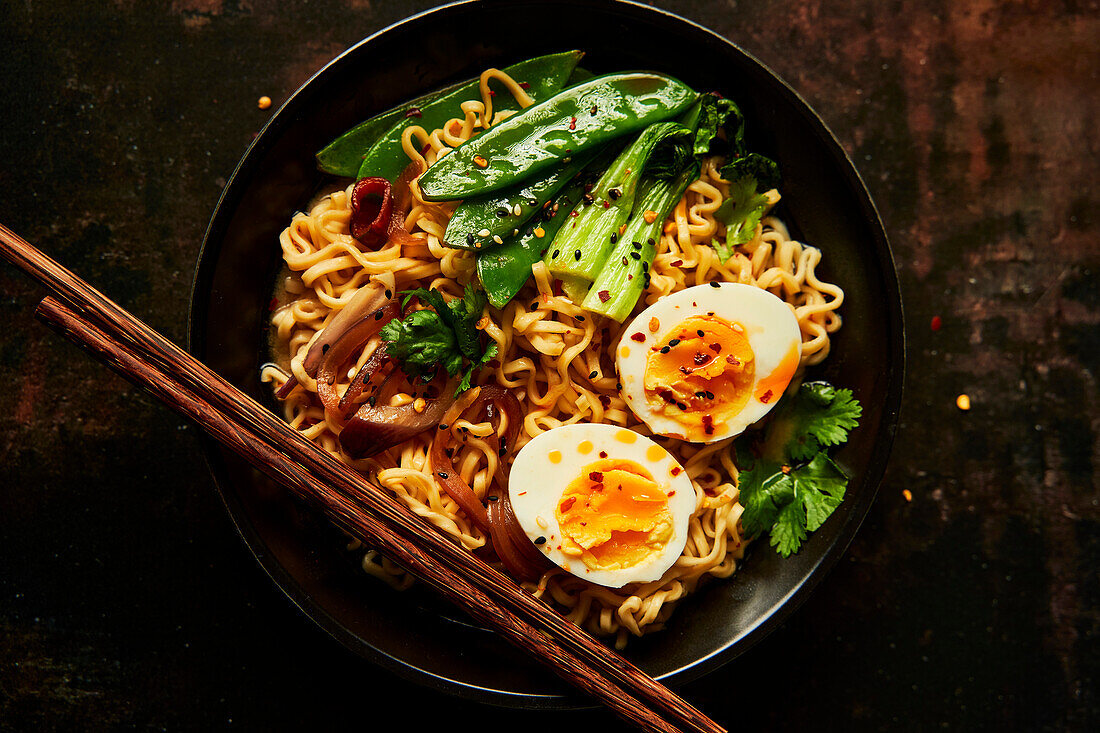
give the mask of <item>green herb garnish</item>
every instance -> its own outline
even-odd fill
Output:
[[[432,308],[411,312],[405,319],[391,321],[382,329],[381,336],[386,342],[387,353],[401,362],[407,376],[430,380],[441,365],[452,377],[464,370],[456,395],[470,388],[474,371],[496,356],[497,344],[491,341],[483,349],[477,324],[485,308],[487,300],[483,290],[467,284],[463,297],[446,302],[440,292],[421,288],[405,292],[404,306],[414,297]]]
[[[754,153],[750,153],[730,162],[721,169],[721,175],[731,182],[729,197],[714,211],[714,217],[726,225],[725,243],[715,238],[712,243],[723,263],[732,256],[733,248],[752,239],[760,221],[776,201],[767,193],[778,185],[778,169],[775,163],[766,157]]]
[[[849,480],[828,454],[826,448],[846,442],[849,431],[857,426],[862,409],[849,390],[835,388],[823,381],[803,384],[793,398],[786,398],[766,431],[760,456],[755,459],[743,440],[738,446],[738,464],[743,467],[738,476],[740,501],[744,508],[741,520],[746,535],[753,538],[768,532],[771,545],[785,558],[797,552],[809,533],[819,528],[843,500]]]

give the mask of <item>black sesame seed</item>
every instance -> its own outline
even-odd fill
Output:
[[[705,335],[703,330],[700,329],[696,331],[696,332],[699,337],[704,337],[704,335]]]
[[[466,235],[466,242],[468,246],[473,246],[475,241],[474,234],[471,232]]]
[[[647,239],[647,244],[651,246],[655,246],[655,241],[653,237]]]
[[[498,451],[498,455],[501,457],[505,456],[507,452],[507,448],[501,447]]]
[[[641,258],[640,254],[637,252],[631,252],[630,255],[634,260],[640,260]]]
[[[575,259],[579,261],[581,259],[582,253],[579,249],[575,251]]]
[[[665,346],[660,349],[660,353],[665,354],[669,353],[670,352],[670,348],[669,346]]]
[[[586,320],[585,316],[581,315],[577,315],[579,316],[576,316],[576,320],[583,322]]]
[[[610,236],[610,242],[612,243],[616,243],[618,239],[618,234],[614,231]]]
[[[546,542],[546,538],[542,536],[538,536],[534,541],[534,544],[538,545],[542,545]]]
[[[641,249],[641,245],[639,242],[635,241],[631,243],[634,249],[639,250]]]
[[[488,501],[494,502],[498,500],[498,497],[495,495],[491,495],[487,497]]]
[[[628,258],[625,256],[623,256],[621,260],[621,261],[624,266],[627,265],[628,265]]]
[[[590,372],[589,377],[590,379],[594,379],[598,376],[598,372],[597,371],[594,371]]]
[[[681,342],[680,339],[673,339],[669,341],[669,346],[674,347],[678,345]]]
[[[438,427],[439,430],[446,430],[448,427],[448,425],[444,423],[440,423]]]
[[[706,398],[710,400],[714,400],[715,396],[711,391],[706,391],[705,394]]]
[[[383,310],[379,309],[374,315],[375,320],[380,320],[383,316]]]
[[[720,287],[720,283],[716,281],[712,281],[709,283],[711,287],[717,288]]]
[[[448,473],[444,472],[438,472],[437,474],[440,478],[445,480],[449,478]]]
[[[560,252],[559,250],[554,250],[553,255],[552,253],[552,258],[556,258],[559,256]]]
[[[326,354],[329,349],[330,349],[331,345],[326,343],[322,345],[321,352],[322,354]]]
[[[622,191],[620,187],[615,187],[608,190],[608,196],[613,200],[619,199],[622,195]]]
[[[506,218],[511,214],[511,210],[505,207],[501,207],[496,210],[496,215],[501,218]]]

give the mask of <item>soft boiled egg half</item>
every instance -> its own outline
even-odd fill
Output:
[[[648,582],[660,579],[682,553],[686,543],[689,521],[697,502],[693,486],[677,460],[657,443],[635,432],[611,424],[566,424],[536,436],[521,449],[511,467],[509,481],[509,499],[516,518],[531,542],[555,564],[578,577],[606,587],[619,588],[631,582]]]
[[[769,291],[743,284],[713,282],[670,294],[642,311],[623,332],[616,358],[623,396],[634,413],[655,433],[693,442],[711,442],[737,435],[767,414],[781,397],[800,363],[802,340],[799,326],[791,307]]]

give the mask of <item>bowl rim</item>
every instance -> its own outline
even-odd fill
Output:
[[[890,328],[889,355],[882,420],[866,470],[861,477],[866,488],[850,510],[843,525],[804,578],[743,633],[706,656],[656,677],[667,685],[681,685],[711,673],[752,648],[782,624],[800,607],[844,554],[868,514],[886,470],[898,424],[906,365],[904,311],[896,266],[883,223],[860,172],[832,130],[801,95],[765,63],[723,35],[671,11],[632,0],[590,0],[594,4],[674,22],[706,36],[760,68],[776,85],[777,92],[805,114],[831,157],[844,174],[865,220],[874,235],[866,248],[881,273],[888,294],[885,317]],[[247,518],[227,478],[221,455],[213,438],[203,435],[205,461],[224,505],[250,553],[284,595],[316,625],[348,649],[407,680],[457,696],[498,706],[534,709],[580,709],[592,706],[584,701],[556,694],[524,693],[489,688],[437,674],[382,651],[346,628],[310,595],[266,547],[266,543]],[[288,123],[313,82],[333,68],[350,63],[360,50],[385,34],[457,8],[510,4],[505,0],[460,0],[424,10],[395,22],[354,43],[325,64],[290,94],[259,130],[228,177],[209,220],[198,253],[189,302],[186,349],[195,356],[204,348],[208,313],[207,297],[226,228],[242,196],[240,183],[255,165],[271,142]]]

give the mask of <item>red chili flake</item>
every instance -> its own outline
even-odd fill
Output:
[[[670,262],[671,266],[678,267],[680,266],[684,263],[681,259],[677,259],[671,263]]]
[[[589,479],[596,483],[602,483],[603,479],[603,473],[594,471],[589,473]]]
[[[602,406],[606,409],[611,405],[611,399],[608,395],[602,394],[599,396],[599,400]]]
[[[490,97],[494,97],[496,96],[496,92],[492,90],[489,90],[489,95]]]
[[[695,354],[693,358],[694,364],[698,366],[704,364],[711,359],[705,354],[700,352]]]
[[[572,496],[562,500],[559,506],[559,510],[563,513],[568,512],[572,508],[577,498]]]
[[[716,353],[721,353],[721,345],[717,342],[709,344],[709,348]]]
[[[608,456],[607,452],[605,451],[600,451],[599,455],[601,459],[602,458],[607,458]]]
[[[676,476],[679,472],[679,468],[673,468],[672,471],[672,475]],[[675,490],[669,492],[667,496],[670,498],[674,496],[676,494]]]
[[[562,287],[562,282],[556,278],[553,282],[552,289],[554,295],[559,297],[564,296],[564,291]]]
[[[516,495],[521,496],[525,495],[528,493],[525,491],[521,492],[520,492]]]
[[[577,118],[575,117],[571,117],[569,128],[571,130],[575,130],[576,128],[576,122]]]
[[[937,315],[932,318],[930,326],[933,331],[939,331],[942,326],[942,321],[941,317]]]
[[[714,429],[713,420],[712,416],[708,414],[702,417],[702,422],[704,430],[707,435],[711,435],[714,433]]]
[[[575,218],[579,215],[577,211],[575,210],[571,212],[570,216],[574,218]]]
[[[678,466],[674,466],[671,470],[670,473],[674,476],[679,475],[682,469]],[[671,493],[670,496],[672,495]]]
[[[733,355],[731,354],[726,357],[726,362],[734,366],[738,366],[742,363]]]
[[[638,342],[644,342],[646,337],[642,332],[637,332],[631,335],[631,340]]]
[[[598,296],[601,302],[606,302],[610,299],[610,295],[609,291],[605,290],[598,291]]]
[[[606,210],[607,209],[610,207],[610,201],[608,200],[604,200],[603,202],[603,206]]]
[[[419,118],[423,115],[420,109],[416,107],[412,107],[407,110],[405,114],[405,118]]]
[[[425,144],[420,151],[422,155],[426,155],[431,148],[430,142],[429,144]]]
[[[520,88],[524,89],[525,90],[530,89],[530,83],[526,82],[520,82],[519,84]]]
[[[773,391],[769,389],[761,396],[760,401],[761,403],[766,404],[770,401],[773,395]]]

